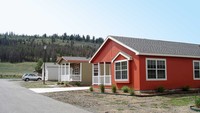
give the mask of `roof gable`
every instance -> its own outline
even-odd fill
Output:
[[[123,52],[119,52],[112,60],[111,62],[114,62],[117,57],[121,55],[122,56],[128,60],[132,60],[132,57],[129,55]]]

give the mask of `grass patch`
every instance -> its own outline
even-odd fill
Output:
[[[21,78],[23,76],[21,75],[0,75],[0,79],[14,79]]]
[[[116,109],[119,111],[123,111],[125,109],[121,108]]]
[[[128,101],[118,100],[114,100],[116,101],[110,102],[111,104],[120,105],[127,105],[128,103]]]
[[[48,81],[44,82],[47,84],[45,85],[43,85],[43,81],[31,81],[27,82],[21,82],[21,86],[28,88],[49,88],[51,87],[47,85],[54,85],[58,83],[56,82]]]
[[[13,78],[18,77],[19,77],[23,75],[25,73],[31,73],[33,72],[36,65],[36,62],[31,62],[15,63],[10,63],[6,62],[8,63],[2,63],[1,61],[0,66],[0,78],[8,78],[15,77]]]
[[[186,95],[188,96],[184,96],[174,97],[169,100],[168,103],[173,106],[186,106],[190,104],[194,103],[195,97],[196,96],[192,96]]]

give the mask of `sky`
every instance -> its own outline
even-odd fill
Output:
[[[0,0],[0,33],[11,32],[11,31],[17,34],[21,34],[36,35],[34,34],[42,35],[45,33],[48,35],[57,34],[61,35],[66,32],[68,34],[75,34],[86,35],[88,34],[92,36],[105,38],[109,35],[123,36],[132,37],[162,40],[174,41],[200,44],[200,0]]]

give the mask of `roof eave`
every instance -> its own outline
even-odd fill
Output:
[[[162,54],[148,53],[140,53],[137,55],[141,55],[152,56],[159,56],[172,57],[176,57],[189,58],[200,58],[200,56],[196,56],[182,55],[178,55],[166,54]]]

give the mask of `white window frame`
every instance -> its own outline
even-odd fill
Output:
[[[167,80],[167,70],[166,59],[156,58],[146,58],[146,80],[149,81],[160,81]],[[155,67],[156,71],[156,77],[155,79],[149,79],[148,76],[148,60],[152,60],[156,61],[156,69]],[[160,79],[158,78],[157,77],[158,77],[157,72],[158,71],[157,66],[157,61],[164,61],[165,63],[165,78]]]
[[[74,64],[74,68],[73,73],[75,75],[80,75],[80,64],[76,63],[78,64]]]
[[[199,63],[199,67],[200,65],[200,60],[193,60],[193,79],[196,80],[200,80],[200,78],[195,78],[195,67],[194,63],[197,62]],[[200,73],[200,69],[198,69],[199,71]]]
[[[114,62],[114,69],[115,81],[128,81],[129,79],[129,60],[119,60]],[[115,64],[121,62],[119,63],[124,62],[126,61],[127,63],[127,79],[116,79],[116,65]],[[120,70],[121,70],[121,69],[120,68]]]
[[[97,75],[95,76],[99,76],[99,68],[98,64],[93,64],[93,71],[92,69],[93,73],[93,75],[94,77],[96,72]]]

